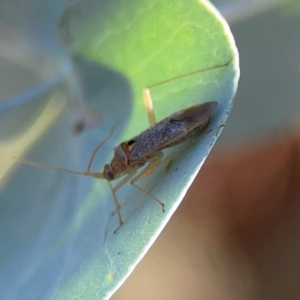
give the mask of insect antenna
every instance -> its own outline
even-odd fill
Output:
[[[58,171],[72,174],[85,176],[97,178],[101,179],[105,179],[103,173],[95,172],[91,172],[90,169],[93,161],[97,152],[107,141],[112,135],[114,131],[115,127],[113,127],[109,136],[101,142],[97,148],[94,151],[89,163],[88,168],[86,172],[81,172],[62,168],[49,165],[40,163],[17,157],[11,157],[20,163],[36,167]]]
[[[97,146],[92,155],[87,169],[87,172],[90,172],[90,169],[92,165],[94,159],[98,151],[107,141],[108,140],[110,139],[114,132],[116,126],[114,126],[111,131],[108,137],[105,139]]]
[[[20,163],[27,165],[33,166],[35,167],[47,169],[54,170],[62,172],[78,175],[88,176],[95,177],[91,175],[94,173],[88,172],[82,172],[66,169],[53,166],[36,162],[32,161],[22,158],[17,157],[13,156],[15,157],[11,157]]]

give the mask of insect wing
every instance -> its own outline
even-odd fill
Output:
[[[207,102],[202,104],[193,106],[178,112],[158,123],[154,126],[148,129],[127,143],[134,141],[134,144],[130,145],[131,149],[128,159],[132,161],[144,160],[155,155],[155,152],[172,146],[182,142],[188,137],[189,132],[190,132],[197,127],[204,128],[209,122],[212,113],[217,106],[218,102]]]
[[[213,101],[209,102],[206,102],[202,104],[192,106],[186,109],[184,109],[179,112],[171,117],[170,121],[176,122],[185,122],[190,125],[194,127],[194,123],[197,123],[198,125],[205,124],[204,127],[206,126],[212,114],[216,108],[219,102]]]

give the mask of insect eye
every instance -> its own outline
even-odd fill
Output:
[[[104,169],[104,175],[106,179],[110,181],[114,179],[115,178],[115,174],[114,173],[107,164]]]
[[[132,144],[136,143],[136,140],[132,140],[128,141],[127,145],[128,143],[128,146],[134,145]]]
[[[107,173],[107,177],[111,180],[115,179],[113,178],[115,177],[113,172],[112,171],[108,171]]]

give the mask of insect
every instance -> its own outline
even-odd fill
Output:
[[[114,149],[114,156],[110,163],[106,164],[102,172],[92,172],[91,168],[94,158],[99,150],[113,134],[114,128],[106,139],[102,141],[92,154],[87,170],[84,172],[79,172],[38,163],[21,158],[13,157],[21,163],[38,167],[61,171],[73,174],[87,176],[99,179],[105,179],[108,183],[113,196],[119,221],[119,225],[115,232],[121,227],[124,223],[121,213],[121,207],[117,198],[116,193],[119,189],[129,181],[137,189],[158,203],[164,212],[164,203],[156,197],[145,191],[135,183],[139,180],[145,178],[154,171],[163,162],[169,163],[174,153],[163,160],[163,150],[185,142],[190,144],[199,138],[211,120],[212,116],[218,105],[218,102],[212,101],[194,105],[174,113],[168,117],[157,123],[155,118],[150,91],[153,85],[143,90],[143,97],[147,110],[150,127],[140,134],[129,140],[121,143]],[[113,187],[111,182],[119,178],[121,180]],[[137,173],[141,167],[146,167],[138,175]],[[218,67],[227,66],[232,59],[228,63]]]

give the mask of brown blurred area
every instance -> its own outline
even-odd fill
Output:
[[[125,299],[161,300],[174,299],[220,299],[224,300],[231,299],[300,299],[300,263],[299,259],[300,247],[300,204],[300,133],[293,132],[280,137],[273,137],[266,141],[259,141],[233,149],[214,151],[205,164],[178,210],[152,248],[133,273],[112,299],[116,300]]]

